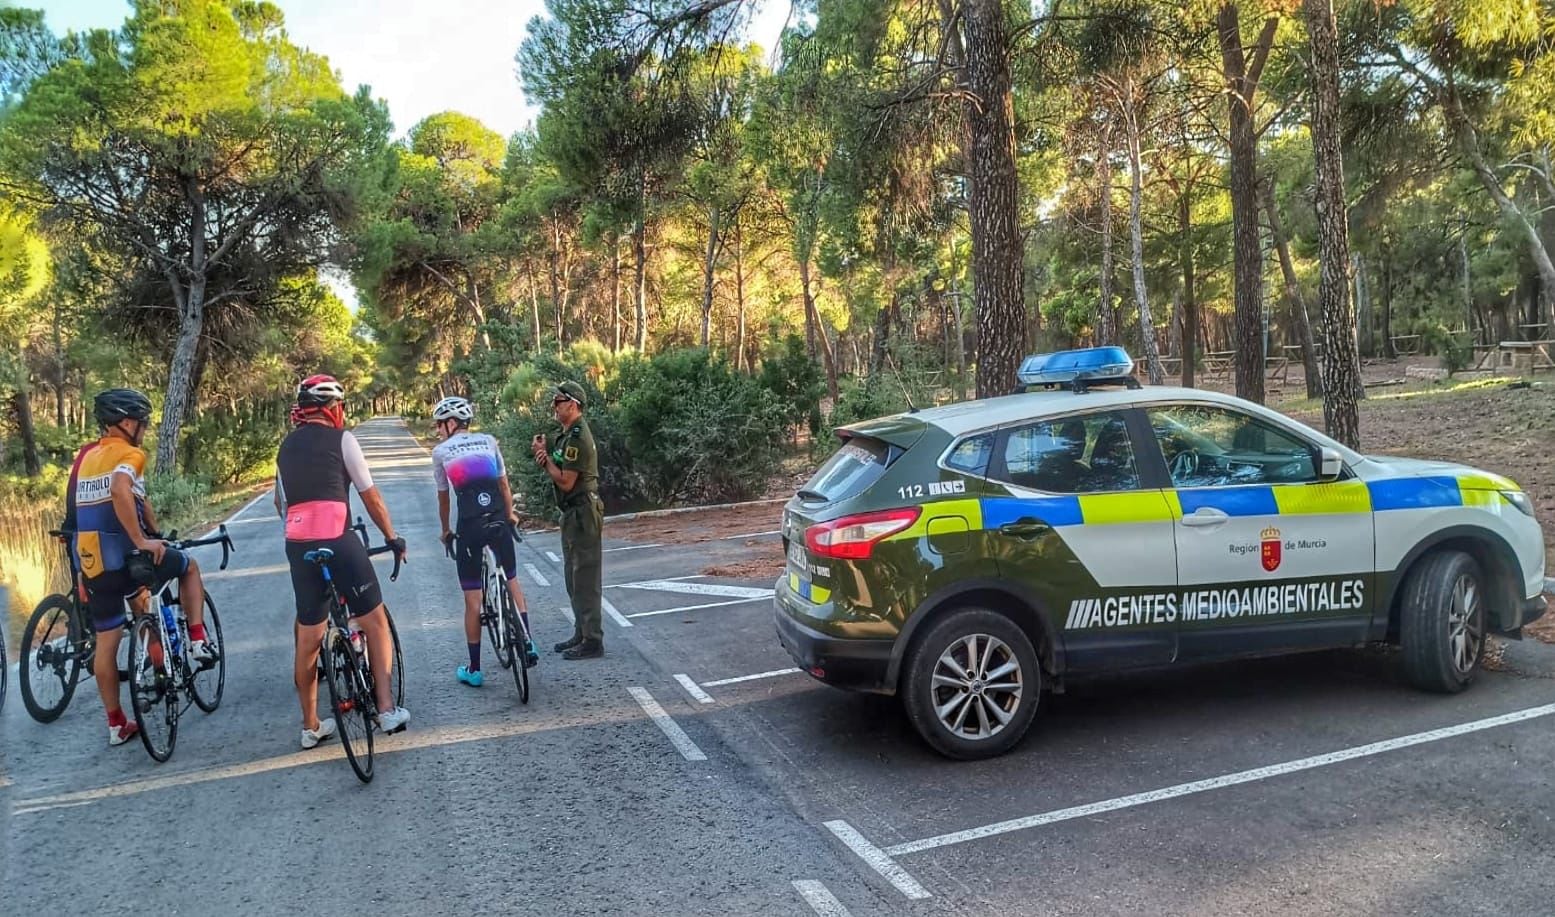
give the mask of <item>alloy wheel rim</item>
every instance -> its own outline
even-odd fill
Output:
[[[1460,674],[1466,674],[1472,669],[1478,657],[1484,638],[1484,629],[1482,608],[1477,580],[1465,573],[1455,581],[1452,591],[1448,619],[1449,648],[1455,670]]]
[[[1013,648],[998,638],[988,634],[969,634],[951,643],[938,658],[933,674],[931,688],[936,714],[944,728],[958,737],[975,741],[987,740],[1004,730],[1019,709],[1024,696],[1024,674]]]

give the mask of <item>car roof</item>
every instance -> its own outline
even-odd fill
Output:
[[[1044,390],[955,403],[921,410],[904,416],[934,426],[955,437],[971,432],[1080,411],[1103,410],[1156,403],[1191,402],[1224,406],[1263,417],[1281,425],[1297,427],[1323,444],[1336,448],[1351,461],[1358,460],[1363,457],[1315,430],[1271,409],[1231,395],[1207,390],[1166,386],[1147,386],[1140,389],[1104,387],[1078,394],[1068,389]]]

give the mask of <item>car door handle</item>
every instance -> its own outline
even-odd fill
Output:
[[[1207,527],[1219,525],[1226,522],[1231,518],[1228,514],[1221,510],[1209,507],[1201,507],[1192,514],[1184,515],[1181,521],[1183,525],[1193,527]]]
[[[1043,533],[1048,528],[1044,524],[1032,521],[1023,521],[1012,523],[1008,523],[999,527],[1000,534],[1027,540],[1034,539]]]

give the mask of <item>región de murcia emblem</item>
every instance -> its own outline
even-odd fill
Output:
[[[1263,569],[1269,572],[1274,572],[1281,565],[1282,553],[1281,533],[1277,528],[1268,527],[1261,532],[1261,560]]]

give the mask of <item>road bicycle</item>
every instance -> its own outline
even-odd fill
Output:
[[[133,576],[143,560],[147,572],[138,580],[150,590],[147,613],[135,616],[130,624],[129,680],[131,705],[140,726],[139,734],[147,753],[160,764],[169,760],[175,748],[180,717],[192,704],[209,714],[219,707],[224,691],[226,668],[221,626],[213,603],[207,603],[205,616],[206,644],[213,654],[211,659],[199,663],[192,658],[188,619],[180,600],[173,590],[174,581],[154,581],[149,554],[137,551],[129,554],[128,566]],[[220,543],[223,549],[222,570],[226,569],[233,545],[223,524],[216,535],[203,539],[169,540],[170,547],[180,550]]]
[[[19,687],[24,705],[31,717],[41,724],[58,720],[67,708],[81,679],[92,676],[97,635],[91,622],[83,579],[70,547],[72,532],[52,529],[48,534],[60,545],[71,580],[70,592],[47,595],[34,609],[22,634],[18,667]],[[223,570],[233,548],[223,525],[211,540],[183,542],[184,547],[224,542]],[[215,604],[208,589],[204,598],[206,621],[218,620]],[[122,661],[128,654],[129,641],[120,641],[123,647],[119,674],[121,680],[128,680],[128,665]],[[127,618],[123,630],[130,631],[131,621]]]
[[[538,659],[531,659],[528,649],[531,643],[531,637],[518,612],[501,574],[501,568],[489,543],[492,537],[500,534],[522,541],[515,527],[508,521],[491,521],[486,527],[487,544],[482,548],[482,578],[483,588],[480,621],[488,636],[494,655],[501,667],[512,671],[521,703],[527,704],[530,696],[529,669],[537,664]],[[448,541],[446,549],[449,556],[454,557],[458,535]]]
[[[328,615],[326,629],[319,653],[319,665],[330,696],[330,709],[349,763],[359,780],[368,784],[374,777],[374,733],[378,725],[378,707],[367,642],[363,633],[352,625],[348,607],[336,587],[330,567],[334,552],[326,547],[305,552],[304,561],[317,565],[326,583]],[[397,706],[402,700],[402,661],[399,640],[385,609],[394,648],[391,677],[395,679],[394,690]],[[400,571],[403,542],[367,549],[369,557],[395,551],[391,582],[396,581]]]

